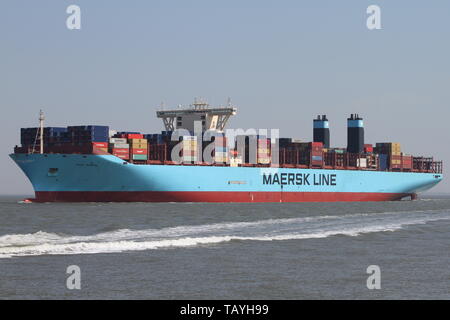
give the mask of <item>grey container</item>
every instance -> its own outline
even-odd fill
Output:
[[[115,143],[114,145],[113,143],[113,148],[122,149],[127,149],[129,148],[129,144],[125,143]]]

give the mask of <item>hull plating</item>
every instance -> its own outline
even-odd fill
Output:
[[[183,192],[145,191],[112,192],[94,191],[52,191],[48,192],[36,192],[36,201],[39,202],[231,202],[326,202],[377,201],[385,201],[398,200],[411,194],[405,193],[380,193],[322,192],[212,192],[201,192],[203,191]]]
[[[302,169],[203,166],[145,165],[127,164],[112,155],[64,155],[56,154],[40,155],[12,154],[11,158],[17,163],[32,183],[38,201],[83,201],[106,202],[114,201],[127,202],[141,201],[146,202],[274,202],[343,201],[381,201],[396,200],[431,188],[442,180],[442,174],[345,170]]]

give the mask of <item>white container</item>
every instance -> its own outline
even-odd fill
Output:
[[[360,167],[365,167],[363,168],[367,167],[367,159],[365,158],[360,158],[358,159],[357,160],[357,166]]]
[[[183,162],[193,162],[197,161],[197,157],[195,156],[183,156],[182,159]]]
[[[129,144],[125,143],[114,143],[113,146],[113,148],[122,149],[129,149]]]
[[[125,138],[110,138],[110,143],[120,143],[125,144],[127,143],[127,139]]]
[[[228,157],[228,152],[215,152],[215,157]]]
[[[223,155],[220,156],[216,154],[214,158],[217,159],[227,159],[230,158],[226,155],[223,156]]]

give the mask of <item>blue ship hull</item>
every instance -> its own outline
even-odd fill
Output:
[[[111,155],[49,154],[11,154],[10,156],[18,165],[29,179],[35,191],[37,201],[83,201],[106,202],[120,201],[167,202],[292,202],[315,201],[376,201],[397,200],[430,189],[442,180],[442,174],[432,173],[398,172],[358,170],[343,170],[242,167],[188,165],[141,165],[131,164]]]

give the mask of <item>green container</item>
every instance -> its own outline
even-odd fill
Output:
[[[138,154],[134,154],[133,156],[132,154],[132,159],[135,160],[145,160],[149,159],[147,157],[147,155]]]

